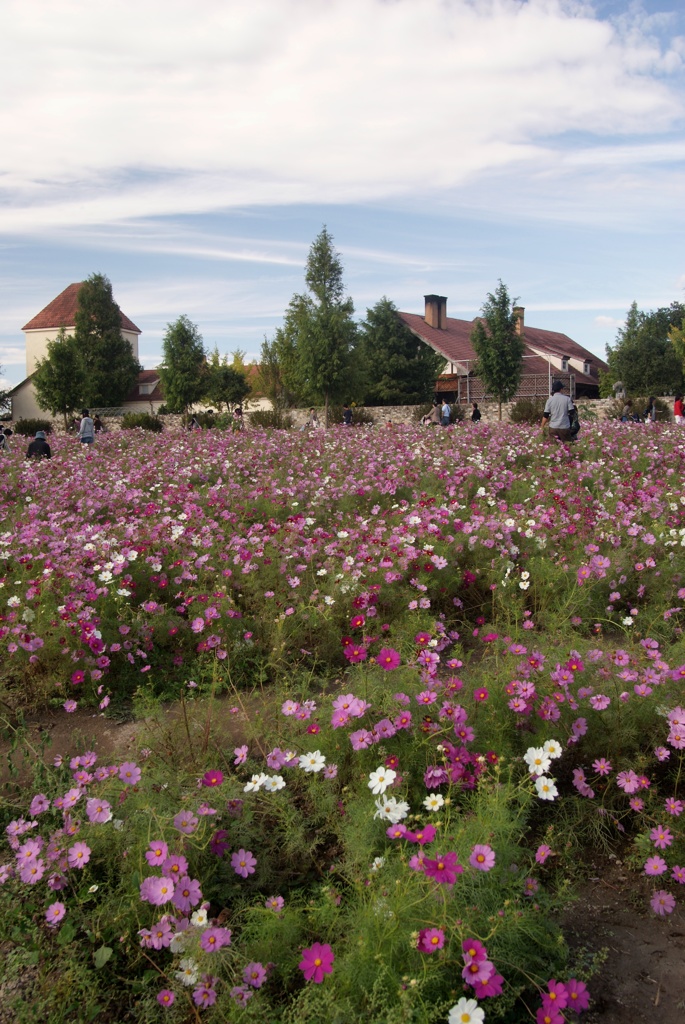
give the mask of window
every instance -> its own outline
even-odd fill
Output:
[[[150,395],[154,391],[157,381],[149,383],[141,383],[139,386],[139,395]]]
[[[569,362],[568,357],[564,356],[563,356],[561,360],[561,370],[564,371],[568,371]]]
[[[583,370],[584,374],[589,376],[591,373],[591,364],[589,360],[585,360],[584,363]]]

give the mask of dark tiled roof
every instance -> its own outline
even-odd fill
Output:
[[[574,367],[568,367],[574,375],[577,383],[597,386],[599,369],[607,369],[607,363],[562,333],[524,326],[525,357],[524,374],[547,374],[550,366],[542,352],[558,358],[563,356],[589,362],[591,371],[589,375]],[[446,329],[439,329],[429,326],[422,315],[399,312],[399,316],[409,329],[443,356],[448,362],[461,365],[462,372],[473,371],[476,354],[470,340],[470,336],[476,322],[446,317]]]
[[[150,370],[144,370],[139,373],[137,382],[126,397],[124,403],[134,403],[139,402],[145,404],[152,402],[164,402],[164,396],[158,371],[154,369]],[[140,384],[154,384],[155,385],[153,391],[147,394],[140,394]]]
[[[75,317],[78,307],[78,294],[84,282],[71,284],[66,288],[42,310],[23,327],[21,331],[45,330],[63,327],[68,328],[73,328],[75,324]],[[121,323],[122,329],[133,333],[142,334],[140,330],[122,311],[121,316]]]

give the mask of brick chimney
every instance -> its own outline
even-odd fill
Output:
[[[514,306],[513,311],[514,315],[517,316],[516,333],[520,336],[524,336],[524,319],[525,307],[521,306]]]
[[[446,329],[446,308],[447,298],[440,295],[430,294],[424,296],[425,302],[425,313],[424,318],[426,323],[433,328],[442,330]]]

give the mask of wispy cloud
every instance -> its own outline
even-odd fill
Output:
[[[647,142],[654,132],[670,132],[683,112],[682,101],[665,76],[682,72],[683,48],[678,37],[662,46],[655,21],[626,15],[616,27],[594,16],[589,5],[545,0],[329,0],[325,5],[299,0],[204,0],[200,7],[185,0],[122,0],[110,6],[78,0],[6,0],[0,26],[0,136],[3,140],[0,187],[4,207],[2,232],[20,233],[246,205],[374,201],[421,192],[461,189],[482,174],[564,176],[572,165],[592,173],[629,158],[631,166],[669,165],[683,157],[681,145]],[[207,254],[216,259],[250,259],[249,251],[217,247]]]

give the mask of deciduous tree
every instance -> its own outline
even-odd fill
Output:
[[[32,380],[38,404],[41,409],[48,411],[54,416],[63,415],[65,432],[68,428],[68,418],[84,404],[85,380],[85,371],[78,343],[74,336],[67,335],[65,328],[61,328],[57,338],[47,343],[46,356],[38,361]]]
[[[182,315],[173,323],[168,324],[163,341],[163,362],[159,369],[166,405],[170,412],[181,413],[186,417],[189,407],[203,398],[206,392],[206,356],[202,337],[196,325],[191,322],[187,316]]]
[[[518,315],[513,311],[517,300],[511,300],[506,287],[500,280],[495,293],[489,293],[486,301],[482,307],[482,317],[478,319],[471,333],[471,340],[477,356],[476,374],[483,382],[486,393],[490,393],[498,400],[500,421],[502,417],[502,403],[512,400],[519,386],[522,373],[524,343],[517,331]]]
[[[216,346],[210,355],[205,371],[205,391],[203,397],[221,412],[224,404],[229,408],[241,404],[249,394],[251,389],[245,374],[233,364],[228,363],[226,355],[222,360]]]
[[[678,354],[675,336],[670,337],[671,333],[681,328],[685,317],[685,305],[677,302],[650,312],[641,311],[633,301],[627,315],[625,325],[618,331],[615,344],[607,347],[607,359],[609,370],[605,377],[605,387],[620,379],[628,393],[644,395],[649,394],[656,395],[673,394],[683,390],[684,378],[682,356]]]

